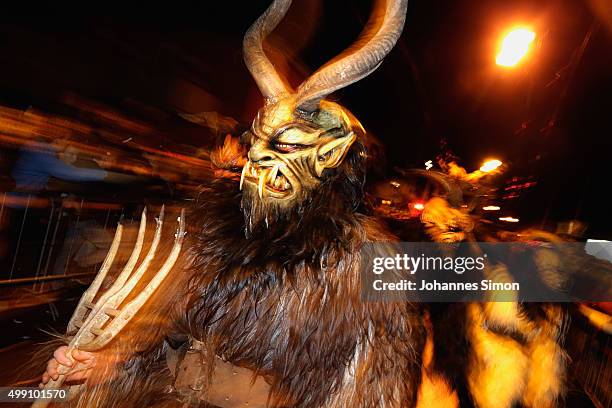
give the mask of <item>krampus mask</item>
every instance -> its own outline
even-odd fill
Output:
[[[329,94],[363,78],[375,70],[397,41],[404,24],[407,0],[383,0],[384,7],[375,7],[373,15],[359,40],[342,54],[322,67],[301,84],[295,91],[284,81],[264,53],[263,40],[281,21],[291,4],[291,0],[275,0],[272,4],[247,32],[243,42],[245,62],[264,97],[265,104],[258,113],[250,130],[243,135],[243,140],[249,145],[248,160],[242,171],[240,186],[244,190],[243,205],[247,219],[247,230],[257,227],[263,219],[267,224],[294,211],[314,196],[319,186],[338,173],[349,155],[361,156],[355,160],[363,160],[365,154],[359,138],[364,133],[361,125],[348,110],[335,103],[324,100]]]

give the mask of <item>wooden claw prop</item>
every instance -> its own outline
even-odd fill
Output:
[[[109,289],[103,293],[94,301],[101,285],[112,265],[118,250],[124,227],[119,224],[107,255],[98,273],[88,289],[84,293],[68,325],[68,334],[78,330],[70,342],[66,354],[69,359],[74,350],[78,349],[92,352],[100,349],[110,342],[137,313],[166,277],[175,264],[181,250],[185,234],[185,211],[181,210],[174,244],[166,260],[145,286],[142,281],[143,276],[155,258],[161,236],[164,214],[163,206],[156,222],[156,229],[151,247],[139,267],[134,271],[142,250],[147,222],[146,207],[143,211],[135,246],[126,264]],[[50,390],[60,388],[68,374],[79,369],[79,363],[72,367],[60,366],[58,380],[50,379],[43,389]],[[32,408],[45,408],[51,401],[47,399],[39,399],[33,403]],[[127,303],[122,305],[137,285],[145,287]]]

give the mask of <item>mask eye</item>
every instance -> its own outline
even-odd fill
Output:
[[[284,143],[274,142],[272,145],[273,148],[278,151],[282,153],[289,153],[294,152],[300,150],[301,150],[306,147],[305,146],[300,144],[296,144]]]

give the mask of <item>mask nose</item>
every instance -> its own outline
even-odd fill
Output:
[[[272,155],[267,151],[263,149],[256,149],[258,150],[251,149],[248,153],[248,157],[251,162],[259,164],[264,164],[269,161],[273,159]]]

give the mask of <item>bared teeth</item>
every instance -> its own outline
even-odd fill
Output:
[[[291,186],[287,179],[284,175],[280,174],[274,181],[274,189],[286,191],[284,190],[289,190]]]
[[[279,164],[276,164],[271,170],[270,172],[269,179],[271,183],[274,183],[277,177],[279,168],[280,167]]]
[[[274,178],[270,177],[270,180],[269,185],[275,189],[278,190],[283,190],[283,186],[285,183],[286,178],[281,174],[279,174]]]
[[[269,174],[270,170],[269,169],[265,169],[260,172],[258,183],[258,192],[260,199],[263,199],[263,197],[265,189],[265,185],[268,179]]]
[[[242,190],[242,187],[245,177],[251,177],[257,179],[258,194],[261,200],[264,197],[266,186],[278,191],[284,191],[289,190],[291,186],[286,177],[279,171],[280,165],[278,164],[271,167],[256,168],[256,167],[247,162],[242,171],[240,186]]]

